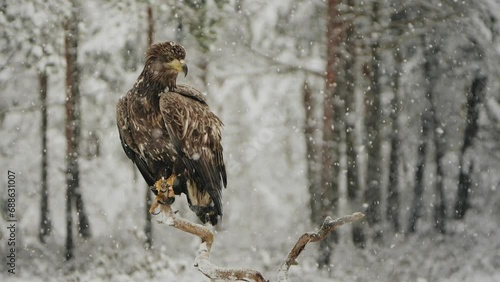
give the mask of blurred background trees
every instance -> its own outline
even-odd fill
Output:
[[[121,150],[114,122],[114,106],[119,96],[126,93],[143,67],[143,54],[151,41],[178,40],[186,47],[190,72],[187,82],[204,91],[211,106],[225,123],[224,142],[230,187],[225,192],[225,211],[223,230],[245,232],[248,241],[262,238],[263,234],[254,231],[269,227],[268,217],[275,228],[316,226],[327,215],[337,216],[354,211],[366,212],[366,222],[353,225],[350,235],[337,233],[320,246],[319,266],[330,267],[335,241],[348,241],[361,248],[387,245],[399,236],[434,230],[442,235],[449,232],[454,220],[466,220],[469,213],[482,215],[492,211],[498,198],[499,138],[500,110],[497,79],[499,67],[497,1],[393,1],[389,0],[269,1],[230,0],[226,1],[82,1],[76,6],[70,1],[22,0],[15,5],[3,4],[0,8],[1,37],[0,82],[3,88],[0,98],[0,162],[3,167],[24,171],[23,216],[41,218],[36,228],[21,219],[24,237],[36,231],[42,243],[52,243],[62,236],[72,239],[73,224],[63,230],[64,222],[71,222],[75,214],[64,215],[62,206],[76,204],[80,238],[90,237],[90,224],[95,237],[110,233],[127,234],[153,248],[172,239],[162,231],[152,230],[148,216],[144,227],[144,186]],[[71,136],[65,135],[65,123],[78,125]],[[267,238],[270,246],[281,247],[278,238]],[[64,105],[77,108],[66,117]],[[66,68],[70,81],[65,85]]]

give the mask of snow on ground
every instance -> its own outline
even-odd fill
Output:
[[[369,245],[365,250],[356,249],[349,243],[343,243],[335,247],[331,269],[318,271],[314,259],[315,245],[309,245],[299,259],[299,265],[291,268],[291,281],[413,281],[417,282],[434,281],[500,281],[500,236],[498,216],[485,217],[471,213],[464,223],[456,222],[449,222],[449,235],[439,235],[430,229],[410,237],[398,236],[386,237],[386,243],[382,246]],[[176,281],[180,282],[197,281],[210,281],[193,267],[194,254],[197,248],[198,239],[182,233],[163,225],[155,225],[156,229],[166,229],[165,235],[171,234],[172,238],[160,238],[164,243],[156,241],[154,249],[144,251],[141,241],[130,233],[96,237],[86,242],[81,241],[77,243],[76,259],[68,263],[63,261],[63,241],[52,241],[45,247],[34,241],[25,241],[25,248],[18,254],[19,274],[6,276],[6,271],[2,271],[1,281]],[[273,232],[273,227],[261,231],[262,238],[253,242],[241,241],[248,235],[235,229],[218,232],[212,254],[213,263],[224,266],[241,266],[254,268],[262,272],[270,281],[276,281],[276,270],[287,251],[291,247],[301,231],[293,232],[293,225],[286,230]],[[270,243],[277,233],[280,238],[281,244]]]

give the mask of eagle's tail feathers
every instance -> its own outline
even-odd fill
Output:
[[[219,217],[215,208],[216,207],[210,206],[201,206],[189,205],[190,209],[195,213],[200,220],[204,223],[210,222],[210,224],[214,226],[218,224]]]
[[[187,196],[190,209],[195,212],[199,219],[204,223],[209,222],[213,225],[217,225],[219,215],[222,214],[214,203],[209,193],[201,190],[197,188],[197,184],[193,181],[187,180]]]

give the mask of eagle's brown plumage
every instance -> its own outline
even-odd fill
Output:
[[[150,187],[160,180],[169,178],[172,174],[177,176],[172,188],[175,194],[185,193],[190,207],[204,223],[210,221],[213,225],[217,224],[218,216],[222,216],[222,204],[221,195],[222,185],[226,186],[227,181],[222,152],[221,137],[222,123],[218,117],[212,113],[204,98],[198,90],[186,85],[176,85],[177,74],[182,71],[187,74],[187,68],[183,61],[185,57],[185,51],[182,46],[173,42],[165,42],[152,45],[147,52],[145,67],[134,86],[126,95],[120,98],[117,105],[117,123],[123,147],[127,155],[136,165]],[[157,194],[162,192],[157,189],[152,189]],[[169,205],[174,198],[168,198]]]

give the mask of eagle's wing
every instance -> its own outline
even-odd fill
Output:
[[[223,149],[221,143],[221,132],[223,125],[220,119],[214,114],[210,110],[206,103],[194,97],[202,97],[200,92],[193,88],[188,86],[182,86],[182,90],[176,90],[176,92],[171,92],[163,93],[160,98],[160,108],[170,137],[183,163],[188,171],[189,175],[194,181],[201,192],[207,192],[210,196],[219,215],[222,215],[221,193],[222,185],[227,186],[227,180],[223,158]]]
[[[127,103],[127,96],[122,96],[119,100],[116,107],[116,116],[118,128],[119,133],[122,146],[126,154],[136,165],[149,186],[152,186],[156,181],[145,160],[140,157],[137,150],[137,146],[136,146],[129,129],[129,119]]]

